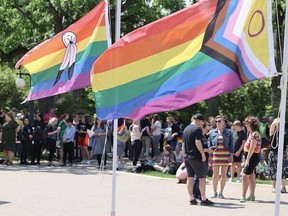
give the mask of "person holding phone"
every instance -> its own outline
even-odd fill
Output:
[[[217,198],[224,199],[223,191],[226,183],[227,172],[229,164],[233,162],[233,137],[230,129],[226,127],[224,116],[220,115],[215,117],[215,122],[217,127],[211,131],[208,141],[208,146],[214,146],[218,148],[212,153],[212,163],[213,175],[212,177],[214,194],[210,198]],[[220,175],[221,175],[220,186],[220,190],[219,194],[217,193],[218,181]],[[219,172],[221,167],[221,173]]]

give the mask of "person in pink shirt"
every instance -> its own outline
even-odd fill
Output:
[[[57,115],[55,113],[55,109],[54,108],[50,108],[49,113],[44,114],[44,117],[43,118],[46,125],[47,125],[50,119],[54,117],[57,118]]]

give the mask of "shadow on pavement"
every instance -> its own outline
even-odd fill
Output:
[[[0,201],[0,205],[7,204],[11,202],[4,201]]]

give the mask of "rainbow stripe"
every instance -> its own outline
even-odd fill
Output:
[[[131,32],[118,41],[102,54],[94,64],[91,71],[91,82],[96,102],[96,111],[99,119],[114,119],[122,117],[132,119],[137,119],[148,114],[180,109],[201,101],[235,89],[248,82],[273,76],[276,71],[274,60],[271,1],[246,0],[226,0],[203,0],[192,6]]]
[[[123,136],[125,133],[125,129],[124,131],[125,126],[123,123],[120,127],[119,125],[117,132],[119,137],[120,136]]]
[[[177,137],[177,141],[179,145],[182,145],[183,141],[182,137]]]
[[[107,6],[106,2],[102,1],[97,6],[76,22],[52,38],[38,45],[23,56],[16,64],[15,68],[25,67],[31,76],[31,88],[28,96],[26,100],[34,100],[60,94],[85,87],[91,85],[90,78],[90,71],[92,66],[95,61],[108,47],[109,39],[107,28],[108,24],[105,10]],[[64,56],[66,48],[62,40],[63,33],[72,32],[76,35],[76,55],[74,71],[72,78],[68,80],[68,65],[62,73],[60,80],[54,85],[61,64],[65,57]]]

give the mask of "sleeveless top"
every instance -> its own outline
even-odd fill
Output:
[[[261,149],[261,137],[259,133],[260,132],[252,132],[254,133],[250,133],[244,146],[244,152],[248,152],[250,148],[250,144],[253,139],[255,139],[257,142],[255,149],[253,153],[260,153]]]

